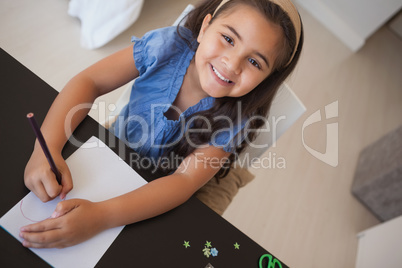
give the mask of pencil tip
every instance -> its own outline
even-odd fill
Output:
[[[31,118],[35,115],[32,113],[28,113],[27,116],[27,118]]]

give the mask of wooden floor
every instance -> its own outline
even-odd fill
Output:
[[[304,10],[300,9],[305,29],[305,47],[300,64],[289,81],[291,87],[307,108],[306,113],[263,156],[272,161],[259,168],[250,168],[257,178],[240,191],[224,215],[226,219],[291,267],[321,268],[354,267],[357,249],[357,233],[378,223],[371,213],[351,195],[351,186],[359,152],[366,146],[402,124],[402,41],[386,27],[379,29],[359,52],[353,53]],[[141,36],[149,30],[172,24],[187,4],[197,2],[194,0],[146,0],[139,20],[134,25],[107,45],[97,50],[88,51],[80,47],[80,22],[67,15],[68,0],[44,0],[40,1],[18,0],[1,0],[0,5],[0,46],[20,61],[57,90],[61,90],[69,78],[92,63],[130,44],[131,35]],[[319,160],[306,150],[306,145],[324,154],[326,149],[326,124],[338,124],[338,165],[333,167]],[[101,98],[98,102],[107,104],[99,105],[90,113],[95,119],[106,115],[109,103],[114,103],[120,90]],[[319,109],[324,119],[304,129],[304,146],[302,136],[303,121]],[[326,120],[324,111],[325,106],[337,101],[339,116]]]

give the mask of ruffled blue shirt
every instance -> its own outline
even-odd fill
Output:
[[[112,128],[116,136],[125,142],[143,157],[150,157],[154,161],[159,159],[167,148],[176,144],[183,136],[187,124],[186,118],[194,113],[212,108],[215,98],[209,97],[202,99],[195,105],[190,107],[181,114],[178,120],[168,120],[164,114],[172,105],[182,85],[184,76],[195,53],[183,39],[179,36],[175,27],[166,27],[149,32],[141,38],[133,37],[132,41],[134,42],[133,53],[136,67],[139,72],[139,76],[133,84],[129,103],[124,107]],[[222,148],[228,152],[233,152],[236,145],[240,144],[241,140],[233,143],[232,139],[244,125],[245,124],[235,125],[232,129],[219,131],[210,142],[211,145]],[[192,47],[196,48],[198,44],[192,37],[191,31],[186,28],[180,28],[180,34],[188,40],[192,40]]]

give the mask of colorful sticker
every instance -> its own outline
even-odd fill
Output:
[[[187,249],[189,247],[190,247],[189,241],[184,241],[184,242],[183,246]]]
[[[211,250],[211,254],[214,258],[215,257],[218,255],[218,250],[216,248],[212,248]]]
[[[205,247],[202,251],[205,253],[203,253],[208,259],[211,254],[211,250],[209,248]]]

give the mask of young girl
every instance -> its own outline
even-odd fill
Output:
[[[163,213],[183,203],[213,177],[222,178],[236,157],[255,136],[254,130],[262,125],[278,88],[295,67],[301,52],[303,41],[303,31],[299,14],[290,0],[212,0],[204,1],[190,13],[184,27],[169,27],[150,32],[140,39],[134,38],[134,45],[120,51],[91,66],[70,80],[53,103],[41,127],[49,148],[62,175],[62,184],[58,184],[37,141],[34,150],[25,170],[25,185],[45,203],[59,195],[63,200],[73,186],[69,170],[60,153],[67,140],[65,129],[65,119],[70,110],[82,103],[92,103],[97,97],[123,85],[137,77],[131,93],[130,102],[123,110],[111,130],[142,156],[152,159],[169,159],[168,156],[179,156],[182,161],[178,167],[162,161],[158,162],[166,171],[166,175],[134,191],[103,202],[92,202],[80,199],[65,200],[59,203],[51,218],[22,228],[20,233],[25,247],[68,247],[86,240],[105,229],[137,222]],[[89,111],[80,109],[69,123],[74,130]],[[221,163],[226,163],[223,169]]]

